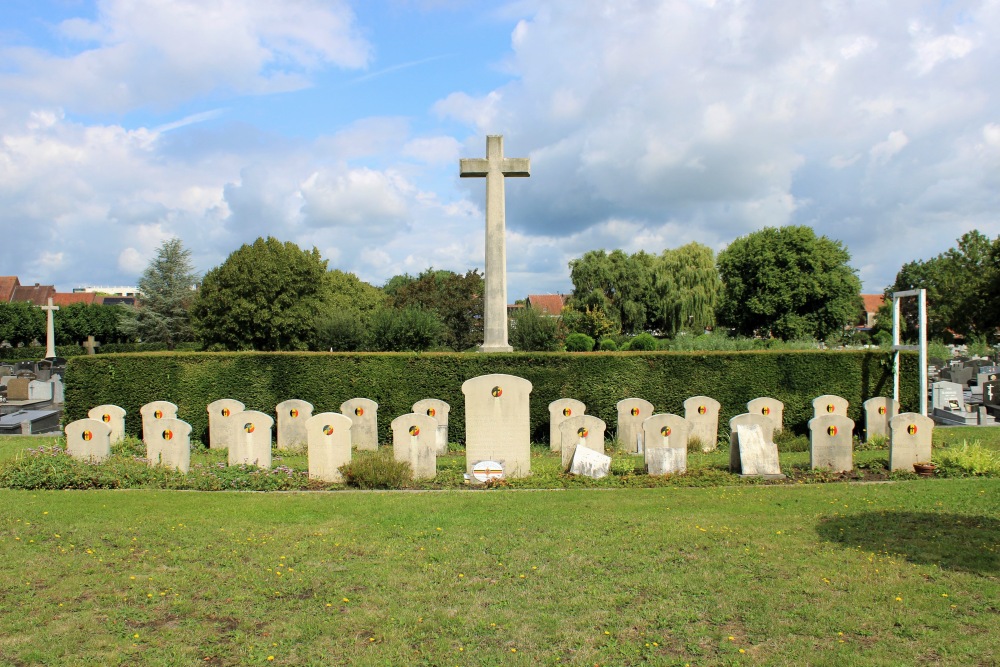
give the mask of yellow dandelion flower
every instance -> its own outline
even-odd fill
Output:
[[[345,597],[341,600],[345,603],[346,603],[350,601],[348,598]]]
[[[741,649],[743,648],[739,649],[739,653],[743,654],[744,652],[745,654],[745,649]]]
[[[897,601],[902,601],[902,598],[897,596],[895,599]]]
[[[274,660],[274,656],[273,655],[269,655],[267,658],[268,661],[272,661]]]

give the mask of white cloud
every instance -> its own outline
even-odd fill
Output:
[[[903,130],[896,130],[890,133],[885,141],[880,142],[871,148],[870,153],[872,160],[875,164],[884,164],[903,149],[909,143],[909,139]]]

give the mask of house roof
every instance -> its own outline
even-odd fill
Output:
[[[55,288],[50,285],[40,285],[36,283],[34,286],[26,286],[20,285],[14,288],[10,301],[13,302],[29,302],[37,306],[42,306],[47,304],[47,299],[55,296]]]
[[[884,295],[880,294],[861,294],[864,304],[864,310],[868,313],[875,313],[882,306],[885,301]]]
[[[78,303],[82,303],[86,305],[90,305],[100,303],[100,301],[97,294],[92,292],[58,293],[53,294],[53,301],[54,305],[62,307]]]
[[[0,276],[0,303],[6,303],[10,301],[14,290],[19,284],[19,279],[15,276]]]
[[[528,295],[526,301],[528,305],[539,310],[544,314],[549,315],[560,315],[564,305],[564,299],[563,295],[555,294],[549,294],[545,295]]]

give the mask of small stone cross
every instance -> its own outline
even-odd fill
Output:
[[[82,345],[87,351],[87,355],[96,355],[96,348],[100,346],[100,343],[95,340],[94,336],[89,335],[86,341]]]

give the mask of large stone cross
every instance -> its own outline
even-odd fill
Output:
[[[46,311],[47,317],[46,344],[46,359],[56,358],[54,332],[54,324],[53,315],[54,311],[57,311],[61,308],[53,305],[53,300],[50,296],[47,301],[47,305],[39,307],[44,311]]]
[[[479,350],[483,352],[510,352],[513,348],[508,344],[505,227],[505,206],[504,177],[529,177],[530,163],[528,158],[504,158],[503,153],[503,136],[491,135],[487,137],[487,158],[460,159],[460,177],[486,177],[486,244],[484,323],[484,343]]]

